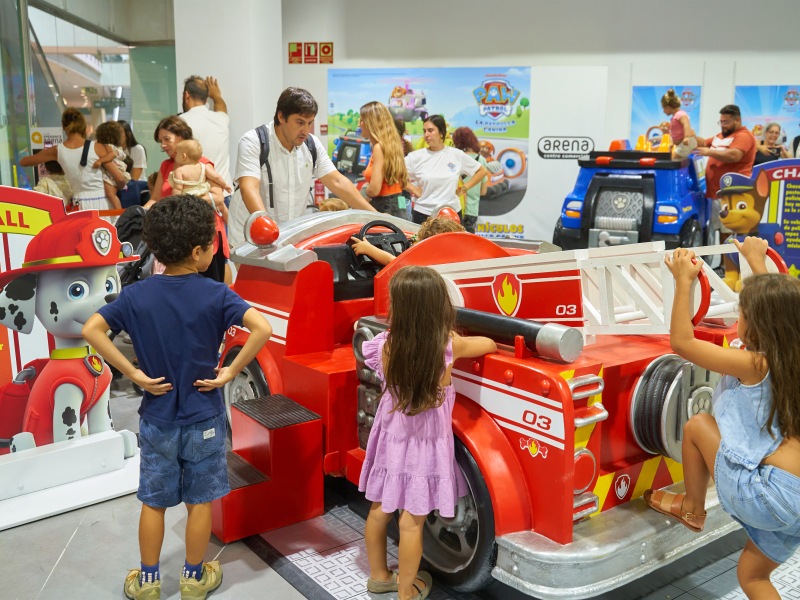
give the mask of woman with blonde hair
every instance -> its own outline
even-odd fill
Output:
[[[403,146],[393,118],[387,107],[380,102],[374,101],[363,105],[360,110],[360,119],[361,135],[369,139],[372,149],[372,157],[363,175],[368,184],[364,189],[367,199],[377,211],[401,218],[407,218],[405,199],[399,195],[410,185],[404,158]]]

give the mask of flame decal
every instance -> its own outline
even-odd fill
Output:
[[[518,295],[509,282],[507,277],[505,277],[502,284],[502,293],[498,292],[497,296],[498,304],[501,309],[505,314],[510,315],[513,313],[517,305],[518,299]]]

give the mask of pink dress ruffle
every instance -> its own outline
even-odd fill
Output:
[[[455,460],[452,424],[452,412],[455,400],[455,390],[452,385],[445,387],[445,400],[441,406],[410,417],[399,411],[391,412],[395,402],[394,397],[387,391],[382,398],[374,420],[359,481],[359,490],[364,492],[368,500],[381,503],[383,512],[390,513],[400,508],[414,515],[426,515],[437,508],[445,519],[454,517],[458,498],[468,494],[467,484]],[[384,377],[381,356],[388,333],[382,333],[361,346],[366,365],[376,371],[383,381]],[[446,349],[445,358],[446,366],[453,361],[452,340]]]

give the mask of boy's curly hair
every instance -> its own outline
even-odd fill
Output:
[[[212,244],[216,235],[215,213],[209,202],[192,195],[182,194],[170,196],[161,200],[148,210],[144,218],[142,237],[151,253],[164,265],[179,265],[189,258],[194,247],[199,246],[205,249]]]
[[[421,241],[428,238],[442,233],[455,232],[466,232],[465,228],[460,224],[448,219],[441,217],[429,217],[421,226],[417,235],[417,240]]]

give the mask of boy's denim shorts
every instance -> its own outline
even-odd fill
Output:
[[[137,498],[148,506],[160,508],[172,507],[181,503],[202,504],[218,499],[230,493],[226,455],[226,416],[224,412],[202,422],[176,427],[164,427],[152,424],[141,418],[139,438],[141,463],[140,470],[140,480]]]
[[[776,563],[784,563],[791,557],[800,545],[800,478],[770,465],[759,465],[755,470],[750,470],[727,459],[720,448],[716,456],[714,480],[722,508],[743,526],[752,541],[765,556]]]

